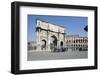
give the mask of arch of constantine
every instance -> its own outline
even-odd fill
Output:
[[[64,46],[65,44],[64,45],[65,39],[65,28],[61,26],[47,22],[39,19],[37,19],[36,22],[36,42],[38,50],[39,51],[45,51],[43,50],[47,51],[51,51],[52,50],[52,46],[53,47],[59,48]]]

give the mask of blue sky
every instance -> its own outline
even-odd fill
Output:
[[[88,17],[84,17],[74,16],[56,16],[42,15],[28,15],[28,41],[34,41],[35,40],[36,32],[35,34],[36,20],[37,18],[43,20],[44,21],[48,21],[46,22],[57,24],[65,27],[66,31],[66,34],[69,35],[80,34],[78,35],[83,37],[87,36],[87,32],[83,30],[85,29],[84,28],[87,24],[88,26]]]

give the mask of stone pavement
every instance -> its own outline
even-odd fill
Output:
[[[79,59],[88,58],[88,51],[77,51],[79,50],[74,51],[68,50],[70,51],[62,52],[44,52],[46,51],[38,52],[28,51],[28,61],[37,60],[49,60],[62,59]]]

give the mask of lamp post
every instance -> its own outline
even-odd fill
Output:
[[[87,32],[88,32],[88,26],[85,26],[84,30]]]

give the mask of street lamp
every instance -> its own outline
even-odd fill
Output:
[[[87,32],[88,32],[88,26],[85,26],[84,30]]]

